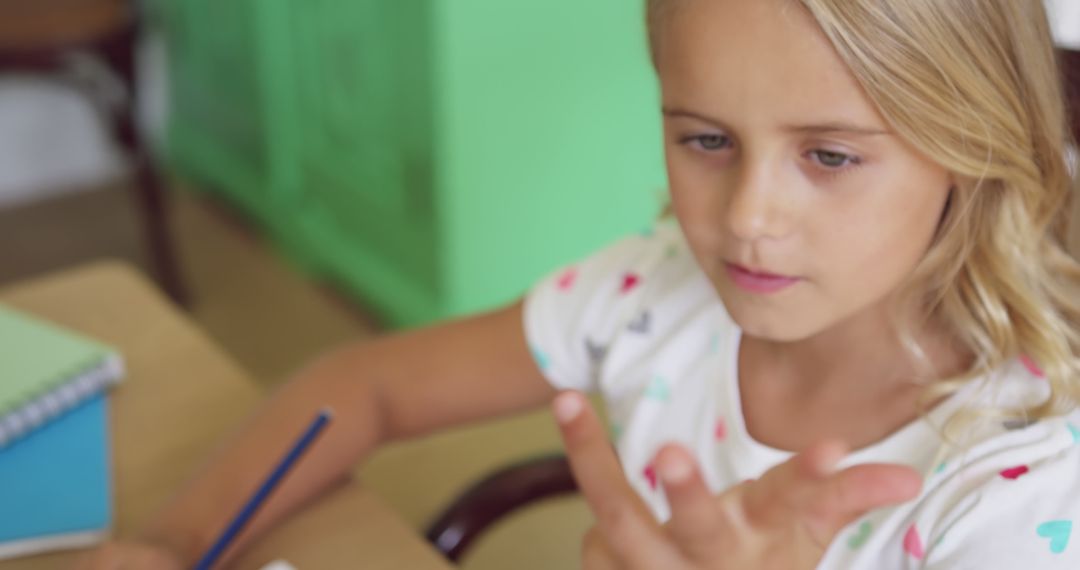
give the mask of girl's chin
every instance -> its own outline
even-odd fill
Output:
[[[744,335],[763,340],[775,342],[793,342],[803,340],[812,336],[821,329],[789,312],[780,312],[766,311],[758,308],[738,307],[732,308],[729,304],[728,312],[732,319],[739,327]]]

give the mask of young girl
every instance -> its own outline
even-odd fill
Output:
[[[564,389],[554,403],[576,476],[599,521],[584,550],[587,568],[963,568],[1080,568],[1080,393],[1080,270],[1063,248],[1069,195],[1066,117],[1045,11],[1035,0],[648,0],[648,23],[661,94],[673,220],[663,220],[648,234],[629,237],[539,283],[522,302],[492,313],[342,349],[322,357],[279,392],[134,542],[109,544],[87,561],[87,568],[182,568],[200,554],[275,458],[278,443],[293,436],[323,403],[333,402],[338,420],[257,519],[253,537],[338,479],[381,443],[544,404]],[[608,407],[618,464],[591,411],[575,391],[601,391]]]

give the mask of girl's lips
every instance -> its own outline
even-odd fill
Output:
[[[764,294],[775,293],[785,289],[799,282],[801,278],[759,272],[755,272],[739,265],[730,263],[724,263],[727,271],[733,282],[739,287],[750,292]]]

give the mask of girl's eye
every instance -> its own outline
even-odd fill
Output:
[[[820,164],[830,169],[838,169],[851,164],[858,164],[860,159],[843,153],[823,150],[815,150],[810,153],[816,160]]]
[[[721,150],[730,145],[730,139],[726,135],[712,134],[707,135],[697,135],[685,138],[682,142],[685,144],[691,144],[695,145],[702,150],[709,152],[713,152]]]

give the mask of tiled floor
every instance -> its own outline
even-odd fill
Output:
[[[173,198],[174,229],[187,283],[193,293],[189,314],[263,385],[271,388],[319,351],[346,340],[368,338],[379,331],[376,321],[338,296],[294,271],[239,218],[214,201],[193,192],[179,192]],[[367,485],[382,495],[419,530],[463,488],[492,470],[522,458],[559,449],[554,425],[545,411],[439,434],[421,440],[392,445],[378,453],[359,471]],[[126,187],[108,187],[0,212],[0,284],[101,257],[121,258],[145,268],[136,214]],[[514,516],[478,543],[463,567],[473,570],[565,568],[577,567],[578,539],[591,520],[579,498],[549,502],[520,516]]]

